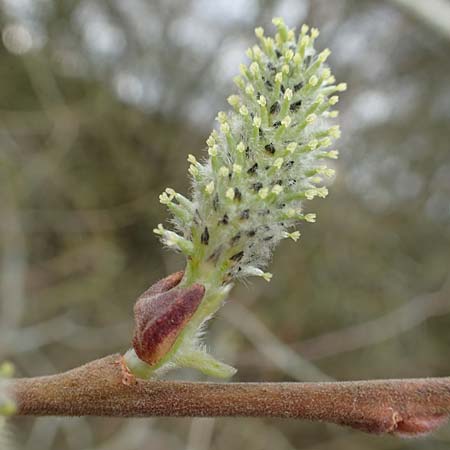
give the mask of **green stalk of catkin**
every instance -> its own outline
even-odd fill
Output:
[[[313,212],[304,213],[303,208],[304,201],[327,196],[325,178],[333,176],[334,171],[326,165],[326,160],[337,158],[338,152],[330,147],[340,135],[339,126],[329,124],[339,113],[331,108],[338,102],[337,93],[346,90],[346,83],[337,84],[326,63],[330,52],[327,48],[318,54],[313,44],[319,33],[317,29],[302,25],[298,38],[292,29],[288,29],[280,17],[272,20],[278,31],[274,38],[265,36],[262,27],[255,30],[259,43],[248,50],[250,65],[240,65],[240,75],[234,79],[238,92],[227,99],[232,110],[218,113],[217,119],[219,126],[207,139],[208,156],[200,162],[192,155],[188,157],[190,174],[192,179],[192,195],[190,199],[168,188],[160,195],[160,202],[167,206],[173,216],[173,230],[167,229],[161,224],[154,230],[166,246],[184,254],[188,260],[181,287],[199,283],[206,287],[206,293],[197,311],[179,335],[175,343],[166,356],[152,367],[139,360],[132,349],[125,356],[125,361],[131,371],[142,377],[149,377],[175,366],[194,367],[210,375],[227,377],[235,373],[234,369],[216,360],[206,353],[201,340],[201,331],[204,324],[224,302],[234,280],[251,276],[259,276],[268,281],[273,277],[266,269],[273,250],[280,240],[288,238],[297,241],[301,233],[294,228],[301,222],[315,222],[316,216]]]

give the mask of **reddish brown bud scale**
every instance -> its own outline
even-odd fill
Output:
[[[184,275],[183,271],[172,273],[172,274],[158,281],[148,288],[138,299],[138,301],[145,296],[149,296],[165,292],[177,286],[181,281]]]
[[[134,350],[140,359],[150,365],[154,365],[170,350],[178,336],[197,309],[205,293],[205,287],[197,283],[184,289],[177,287],[183,276],[183,272],[177,272],[163,279],[156,283],[140,296],[134,307],[135,319],[135,331],[133,341]]]
[[[448,415],[442,415],[432,415],[427,417],[423,416],[412,417],[406,420],[403,420],[398,423],[396,429],[393,433],[401,437],[417,437],[426,435],[435,431],[439,428],[444,425],[448,422]]]

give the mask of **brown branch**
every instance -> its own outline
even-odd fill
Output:
[[[122,384],[122,372],[117,362],[121,355],[111,355],[62,374],[35,378],[12,379],[11,388],[18,405],[18,415],[99,416],[135,417],[156,416],[237,416],[293,418],[345,425],[371,433],[391,433],[403,435],[416,435],[432,431],[444,423],[450,414],[450,377],[421,379],[310,383],[209,383],[170,381],[138,381],[130,386]]]

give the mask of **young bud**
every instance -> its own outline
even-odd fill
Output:
[[[177,272],[159,281],[140,296],[134,308],[135,320],[135,329],[133,341],[133,347],[139,359],[150,365],[158,363],[170,349],[178,336],[197,309],[200,304],[205,292],[204,286],[196,284],[186,288],[177,287],[183,276],[183,272]]]

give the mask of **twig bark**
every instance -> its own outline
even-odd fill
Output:
[[[162,416],[218,417],[225,416],[279,417],[328,422],[348,426],[371,433],[390,433],[408,436],[427,433],[442,425],[450,415],[450,377],[425,379],[306,383],[209,383],[170,381],[137,381],[132,386],[123,385],[121,368],[117,362],[121,355],[110,355],[65,373],[37,378],[12,379],[11,388],[18,405],[18,415],[99,416],[133,417]]]

